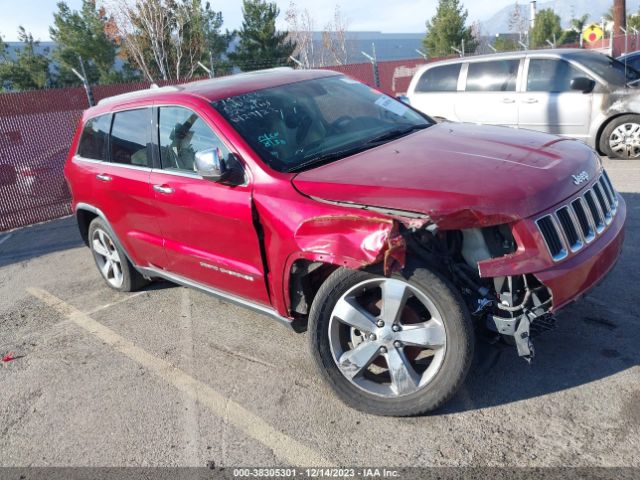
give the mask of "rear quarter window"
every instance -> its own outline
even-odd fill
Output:
[[[109,114],[92,118],[86,121],[83,128],[78,148],[77,154],[83,158],[97,160],[106,161],[108,152],[107,148],[109,131],[111,119],[111,115]]]
[[[450,65],[444,65],[428,69],[422,74],[416,85],[415,92],[450,92],[457,91],[458,78],[461,70],[461,64],[454,64]]]

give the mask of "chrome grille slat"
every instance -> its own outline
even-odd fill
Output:
[[[606,186],[611,196],[612,202],[612,214],[616,215],[615,214],[618,205],[617,194],[610,180],[606,171],[603,171],[603,175],[601,179]]]
[[[559,225],[565,238],[567,244],[572,252],[579,250],[583,245],[579,232],[580,228],[574,220],[572,215],[570,206],[564,206],[556,211],[556,215],[559,221]]]
[[[586,243],[590,243],[595,237],[596,228],[594,220],[589,211],[584,199],[581,197],[577,197],[571,204],[582,230],[583,238]]]
[[[605,195],[606,198],[609,205],[610,210],[612,210],[614,205],[614,198],[609,188],[604,179],[604,177],[601,177],[599,181],[600,186]]]
[[[595,182],[592,189],[594,193],[598,203],[604,216],[605,223],[608,224],[610,223],[612,218],[610,208],[608,203],[604,196],[599,183]]]
[[[589,210],[594,220],[596,228],[596,233],[600,233],[605,229],[604,216],[595,198],[595,195],[592,190],[588,190],[590,191],[585,192],[584,197],[589,208]]]
[[[558,225],[557,221],[553,215],[547,215],[537,220],[537,224],[546,242],[553,259],[557,261],[561,260],[568,255],[566,243]]]
[[[568,203],[559,207],[555,211],[537,219],[536,224],[544,240],[552,259],[556,262],[563,260],[568,256],[579,251],[603,233],[616,214],[618,205],[617,194],[606,172],[604,171],[591,187],[580,195],[571,199]]]

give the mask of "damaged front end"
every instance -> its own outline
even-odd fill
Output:
[[[450,280],[461,293],[478,327],[492,340],[501,340],[516,347],[519,355],[528,360],[534,357],[532,337],[555,326],[555,320],[552,314],[552,293],[534,275],[523,272],[534,249],[518,249],[518,243],[529,240],[525,231],[515,231],[518,242],[514,237],[510,223],[478,228],[459,228],[464,225],[483,224],[472,212],[466,215],[457,212],[455,217],[437,217],[438,224],[428,215],[382,208],[324,201],[323,202],[367,211],[369,216],[345,214],[315,217],[307,220],[300,225],[295,234],[296,243],[307,261],[294,264],[290,287],[292,312],[303,315],[307,314],[313,289],[314,277],[324,278],[337,266],[359,269],[379,268],[386,277],[403,269],[408,263],[421,265],[438,272]],[[498,261],[504,265],[495,266]]]
[[[480,228],[440,231],[433,225],[428,228],[406,232],[409,257],[414,256],[447,277],[459,288],[477,324],[490,338],[499,339],[516,346],[519,355],[529,361],[534,355],[532,337],[555,326],[555,320],[551,312],[552,302],[552,292],[532,274],[524,274],[486,278],[481,277],[479,267],[486,260],[513,255],[518,248],[508,225],[502,225]]]

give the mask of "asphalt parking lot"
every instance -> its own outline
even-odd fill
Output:
[[[15,359],[0,364],[0,466],[270,466],[275,465],[436,466],[640,466],[640,306],[640,161],[606,161],[608,172],[628,204],[627,235],[622,259],[606,280],[581,301],[560,312],[557,329],[536,339],[537,356],[531,366],[517,357],[515,350],[478,343],[475,363],[463,390],[443,409],[429,416],[399,419],[368,416],[345,407],[317,377],[307,351],[306,338],[259,315],[170,283],[157,283],[136,294],[119,294],[104,286],[89,251],[81,243],[73,218],[67,218],[0,235],[0,357],[12,352]]]

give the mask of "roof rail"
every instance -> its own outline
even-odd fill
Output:
[[[158,87],[157,84],[152,84],[149,89],[139,90],[134,91],[116,95],[104,98],[99,101],[98,105],[108,104],[113,102],[144,97],[150,93],[151,90],[153,93],[168,92],[174,92],[181,90],[176,86],[170,86]]]

